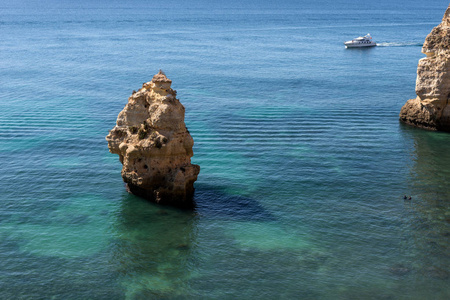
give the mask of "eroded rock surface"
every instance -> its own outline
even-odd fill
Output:
[[[185,108],[176,97],[176,91],[171,88],[172,81],[161,71],[149,82],[144,83],[142,88],[130,96],[125,107],[118,115],[117,124],[110,132],[106,138],[110,152],[118,155],[123,166],[122,171],[122,178],[126,182],[130,192],[158,203],[172,205],[180,207],[193,207],[192,197],[194,192],[194,184],[201,168],[197,165],[191,164],[192,150],[194,142],[184,123]]]
[[[437,130],[450,131],[450,107],[449,103],[450,95],[450,5],[449,5],[440,24],[434,28],[426,38],[422,51],[427,57],[420,59],[417,70],[416,91],[417,97],[408,101],[402,108],[400,114],[400,120],[408,124],[433,130]]]

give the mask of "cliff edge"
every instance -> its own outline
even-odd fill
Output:
[[[434,28],[426,38],[422,51],[427,57],[420,59],[418,64],[416,86],[416,98],[407,101],[400,111],[400,120],[411,125],[428,129],[435,130],[450,131],[450,107],[449,103],[450,95],[450,5],[449,5],[440,24]]]
[[[110,153],[118,154],[123,167],[121,172],[123,180],[127,183],[130,192],[158,203],[188,208],[193,206],[194,184],[201,168],[197,165],[191,164],[192,150],[194,142],[184,123],[185,108],[176,97],[176,91],[171,88],[172,81],[160,70],[150,82],[144,83],[141,89],[131,95],[125,107],[118,115],[117,124],[106,137]]]

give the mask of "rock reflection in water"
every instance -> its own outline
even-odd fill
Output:
[[[193,275],[191,271],[195,263],[192,254],[195,248],[196,240],[196,216],[194,212],[176,210],[171,208],[154,205],[143,199],[130,195],[125,195],[122,201],[121,210],[117,216],[117,222],[115,227],[117,238],[113,246],[112,256],[110,262],[118,274],[119,280],[123,287],[127,299],[140,299],[156,297],[171,297],[186,294],[190,294],[187,282]]]
[[[450,177],[450,133],[431,132],[407,128],[402,125],[402,131],[406,138],[415,142],[410,154],[414,161],[411,165],[409,187],[412,201],[405,204],[406,218],[408,222],[405,232],[409,232],[409,247],[411,247],[412,268],[420,275],[433,279],[446,280],[449,276],[447,269],[450,264],[450,228],[449,224],[450,214],[450,190],[448,184]]]

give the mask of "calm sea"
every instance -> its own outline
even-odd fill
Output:
[[[413,129],[398,123],[399,108],[415,95],[416,68],[425,36],[440,22],[449,1],[400,0],[396,1],[193,1],[1,1],[0,9],[0,299],[450,299],[450,134]],[[160,68],[166,72],[186,109],[186,123],[195,141],[193,162],[201,166],[195,196],[197,207],[193,212],[158,206],[127,193],[120,174],[121,165],[117,156],[109,153],[105,138],[132,92],[151,79]],[[345,49],[342,42],[369,32],[380,46],[370,49]],[[403,201],[403,195],[412,196],[412,201]]]

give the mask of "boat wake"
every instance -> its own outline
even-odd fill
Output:
[[[418,46],[422,47],[424,45],[421,43],[416,43],[412,42],[408,43],[409,42],[404,43],[398,42],[383,42],[381,43],[377,43],[377,46],[380,47],[420,47]]]

